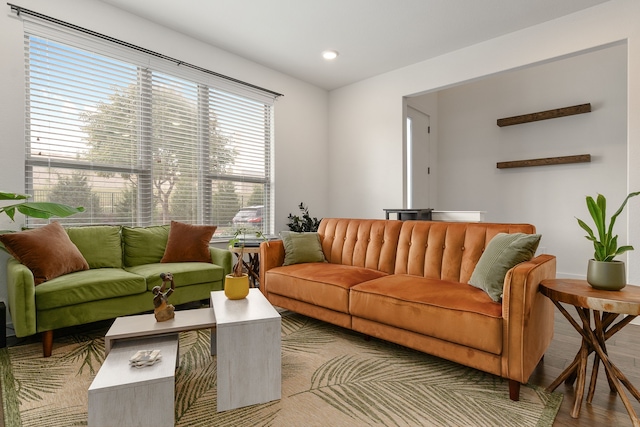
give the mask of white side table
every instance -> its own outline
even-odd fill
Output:
[[[217,327],[212,330],[211,342],[212,354],[217,354],[217,408],[218,412],[255,404],[264,403],[281,398],[281,317],[258,289],[252,288],[246,298],[239,300],[228,300],[223,291],[215,291],[211,293],[211,302]]]
[[[93,427],[128,426],[174,426],[175,413],[174,408],[175,373],[178,349],[178,334],[173,334],[155,337],[136,339],[116,342],[103,364],[88,390],[88,426]],[[129,366],[129,359],[137,350],[160,349],[163,359],[151,366],[139,368]]]

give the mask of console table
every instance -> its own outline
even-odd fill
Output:
[[[640,427],[640,421],[629,399],[624,390],[623,385],[640,403],[640,394],[616,365],[615,366],[608,356],[605,342],[640,314],[640,286],[627,286],[619,291],[596,290],[583,280],[565,279],[542,280],[539,288],[541,293],[549,298],[582,337],[582,344],[573,361],[547,389],[550,393],[563,382],[571,386],[577,379],[574,404],[571,414],[573,418],[579,417],[586,381],[587,361],[590,354],[595,351],[594,359],[587,398],[587,403],[592,401],[595,389],[599,365],[602,361],[608,379],[610,390],[618,393],[631,419],[633,426]],[[581,324],[563,307],[562,303],[574,306],[578,314]],[[615,324],[615,320],[621,315],[627,315]],[[592,328],[591,318],[594,324]]]
[[[389,216],[392,212],[393,213],[397,214],[397,220],[431,220],[431,214],[434,209],[428,208],[426,209],[384,209],[385,213],[385,219],[390,219]]]

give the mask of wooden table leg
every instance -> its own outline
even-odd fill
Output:
[[[581,353],[579,350],[573,361],[556,379],[552,384],[547,387],[547,391],[552,392],[564,381],[567,385],[571,385],[574,383],[576,376],[576,372],[579,366],[581,358]],[[576,330],[580,331],[581,327],[579,325],[561,304],[557,301],[553,301],[554,304],[569,322]]]
[[[635,388],[615,365],[611,362],[603,348],[599,344],[597,337],[597,333],[603,331],[594,331],[589,327],[584,330],[586,337],[583,334],[583,338],[587,339],[593,347],[597,355],[600,359],[604,366],[608,376],[612,381],[616,391],[620,397],[629,415],[634,427],[640,427],[640,422],[631,402],[622,387],[623,383],[636,399],[640,401],[640,396]],[[579,314],[585,325],[589,325],[589,309],[584,309],[586,313],[579,310]]]
[[[248,253],[249,261],[248,263],[244,258],[240,259],[240,255],[237,253],[235,253],[237,259],[236,263],[241,262],[249,277],[250,283],[250,287],[258,287],[259,279],[259,255],[257,254]]]
[[[259,287],[259,254],[249,254],[249,261],[246,265],[247,269],[250,273],[252,279],[253,287]]]
[[[634,427],[640,427],[640,422],[622,386],[623,384],[640,403],[640,393],[610,360],[606,351],[605,341],[633,320],[637,316],[627,316],[613,326],[612,324],[618,315],[614,313],[601,313],[597,311],[593,312],[594,322],[594,329],[591,328],[591,309],[575,307],[582,322],[582,326],[574,319],[560,303],[553,301],[556,306],[573,327],[582,337],[581,347],[573,361],[546,390],[551,392],[556,389],[563,381],[570,386],[575,380],[575,399],[571,414],[572,418],[577,418],[580,412],[585,386],[587,361],[591,352],[595,352],[593,369],[591,377],[587,400],[591,403],[595,389],[599,362],[603,364],[611,390],[616,392],[620,397],[629,415]]]

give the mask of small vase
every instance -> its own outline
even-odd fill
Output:
[[[626,273],[624,261],[609,261],[607,262],[590,259],[588,264],[587,277],[587,281],[593,288],[601,290],[620,290],[626,286]]]
[[[224,291],[227,298],[233,300],[243,299],[248,295],[249,291],[249,280],[247,274],[243,274],[242,276],[238,277],[231,275],[226,275],[225,280]]]

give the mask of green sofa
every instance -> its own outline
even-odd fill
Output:
[[[87,262],[89,269],[64,274],[37,285],[31,270],[13,258],[9,258],[7,268],[8,303],[16,337],[22,337],[42,333],[44,357],[50,356],[53,348],[53,330],[153,310],[153,287],[162,284],[160,273],[172,272],[176,289],[168,301],[174,305],[208,299],[211,291],[223,289],[225,275],[232,271],[232,254],[227,250],[209,247],[212,262],[161,262],[169,236],[170,226],[145,227],[95,226],[65,228],[66,232]]]

